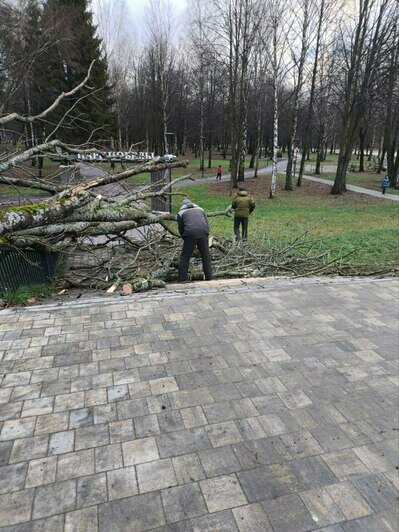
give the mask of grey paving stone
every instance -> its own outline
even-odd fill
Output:
[[[268,519],[260,504],[258,503],[254,503],[248,505],[239,507],[232,510],[234,516],[239,530],[243,532],[250,530],[254,532],[272,532],[272,528]]]
[[[17,525],[11,525],[11,526],[2,528],[2,532],[64,532],[64,514],[54,516],[29,522],[21,523]]]
[[[193,453],[189,454],[183,455],[173,458],[172,460],[177,479],[179,484],[184,484],[204,479],[205,477],[205,473],[204,471],[197,453]]]
[[[136,399],[118,402],[117,405],[118,419],[120,420],[124,419],[128,419],[149,414],[149,412],[146,400],[143,398]]]
[[[9,420],[4,422],[1,431],[0,436],[0,440],[14,440],[20,438],[28,437],[33,435],[36,421],[35,418],[24,418],[26,419]]]
[[[21,491],[0,494],[0,515],[10,516],[20,497],[23,518],[13,516],[4,532],[54,531],[96,527],[95,510],[108,505],[107,498],[123,504],[106,529],[181,531],[204,530],[281,530],[324,529],[329,532],[364,530],[391,532],[397,528],[396,499],[399,487],[396,422],[397,414],[397,323],[386,315],[394,316],[396,301],[392,280],[331,280],[269,281],[266,289],[256,285],[223,286],[223,292],[210,283],[169,296],[154,294],[132,296],[134,300],[74,303],[59,307],[19,309],[15,311],[0,311],[0,338],[0,380],[0,485],[0,489]],[[237,476],[246,501],[223,510],[187,518],[187,488],[223,476]],[[69,482],[79,494],[67,510],[50,501],[50,489]],[[168,477],[175,483],[162,489],[175,495],[169,511],[177,504],[177,521],[166,524],[159,490]],[[31,516],[27,494],[36,491],[39,499],[47,492],[43,517]],[[149,470],[148,487],[154,490],[150,498],[138,494],[140,487],[135,475],[139,468],[143,487]],[[89,452],[91,457],[82,465],[68,464],[68,456]],[[159,518],[147,523],[153,508]],[[165,479],[159,466],[167,463]]]
[[[94,406],[93,409],[93,417],[95,425],[100,425],[105,423],[109,423],[118,420],[117,411],[117,406],[116,408],[117,403],[112,403],[110,404]]]
[[[76,503],[76,508],[84,507],[102,503],[107,501],[107,490],[106,473],[101,473],[99,474],[82,477],[77,480]]]
[[[156,441],[154,437],[150,437],[132,441],[124,442],[122,444],[122,448],[124,465],[127,466],[135,465],[147,462],[151,462],[160,458]]]
[[[88,532],[97,532],[98,528],[98,523],[97,508],[95,506],[91,507],[85,508],[71,512],[66,513],[65,518],[65,527],[64,532],[79,532],[83,531]]]
[[[270,521],[275,532],[303,532],[316,529],[318,525],[317,521],[314,520],[303,502],[297,494],[293,494],[291,495],[287,495],[263,502],[262,505]]]
[[[170,400],[170,403],[173,409],[177,409],[190,407],[197,406],[202,406],[206,404],[213,403],[214,401],[213,397],[208,387],[199,388],[190,390],[184,390],[175,392],[171,392],[168,396]]]
[[[347,435],[347,434],[336,425],[319,425],[319,426],[310,430],[311,433],[321,446],[327,451],[334,451],[347,448],[353,447],[353,442]]]
[[[81,408],[83,409],[72,410],[69,415],[69,428],[72,429],[91,426],[94,424],[94,412],[93,408]]]
[[[100,447],[95,449],[95,468],[96,472],[107,471],[113,469],[118,469],[123,466],[122,453],[121,445],[117,443],[118,444],[114,444]]]
[[[337,479],[331,470],[322,459],[320,456],[313,456],[294,460],[290,464],[293,470],[300,481],[304,489],[310,489],[336,483]]]
[[[212,514],[210,514],[192,519],[191,523],[193,532],[213,532],[217,530],[219,532],[231,532],[238,531],[237,525],[232,513],[231,510],[227,510],[219,512]]]
[[[19,462],[26,460],[30,460],[43,457],[47,454],[49,436],[47,434],[42,436],[37,436],[15,440],[14,443],[9,461],[10,463],[14,463]]]
[[[76,494],[76,480],[68,480],[64,482],[58,482],[51,484],[37,487],[35,497],[33,508],[32,518],[36,519],[53,515],[73,510],[75,506]]]
[[[109,433],[107,424],[103,424],[90,427],[78,428],[75,432],[75,449],[78,450],[100,446],[109,444]]]
[[[58,457],[57,480],[60,481],[92,474],[94,473],[94,449],[89,449],[61,455]]]
[[[146,463],[136,466],[139,487],[140,493],[144,493],[157,490],[176,485],[177,483],[172,461],[171,459],[164,459]]]
[[[35,429],[35,435],[45,434],[59,432],[64,431],[68,429],[68,412],[58,412],[60,413],[42,415],[37,418]]]
[[[229,446],[224,446],[219,448],[213,449],[203,450],[198,453],[203,468],[207,477],[227,475],[241,470],[241,467],[231,447]]]
[[[29,521],[31,513],[32,505],[35,493],[35,489],[28,489],[30,490],[19,491],[12,493],[8,493],[0,496],[0,526],[3,527],[10,525],[14,525],[28,521]]]
[[[120,500],[110,502],[100,505],[98,510],[99,520],[99,529],[101,532],[105,531],[110,532],[119,532],[122,530],[135,530],[135,532],[140,532],[164,525],[165,520],[160,493],[148,493],[148,494],[131,497]]]
[[[302,500],[315,521],[321,527],[335,524],[344,521],[345,517],[338,506],[328,492],[326,488],[318,488],[320,489],[306,491],[299,494]]]
[[[247,499],[235,475],[227,475],[212,478],[200,481],[201,489],[207,506],[210,513],[217,512],[226,509],[242,505],[247,504]]]
[[[11,451],[13,445],[13,441],[7,441],[3,442],[0,442],[0,466],[7,465],[10,457]]]
[[[135,468],[136,467],[132,466],[119,469],[113,470],[107,472],[108,498],[110,501],[133,496],[138,494],[138,489]]]
[[[371,508],[376,512],[389,510],[397,506],[397,502],[398,492],[392,484],[381,474],[373,474],[360,477],[352,480],[352,483]]]
[[[233,445],[234,451],[243,469],[249,469],[263,465],[283,462],[291,459],[291,455],[287,451],[285,447],[277,436],[271,438],[266,438],[253,441],[246,441],[246,442]]]
[[[310,456],[322,453],[323,449],[318,443],[309,431],[303,431],[294,433],[284,434],[279,436],[282,441],[292,455],[297,457],[301,457]]]
[[[48,455],[54,455],[72,452],[74,448],[74,444],[75,432],[72,430],[68,431],[58,432],[50,435],[49,445],[48,450]]]
[[[227,421],[227,422],[213,424],[204,428],[211,442],[212,446],[217,447],[233,444],[244,440],[238,428],[236,423],[233,421]]]
[[[111,444],[116,443],[127,441],[131,440],[135,438],[135,432],[132,419],[125,419],[127,420],[115,421],[109,423],[110,440]],[[140,439],[141,435],[137,433],[137,437]]]
[[[161,492],[163,504],[165,510],[166,520],[169,523],[174,523],[189,518],[193,518],[207,513],[207,508],[200,488],[197,482],[166,489]]]
[[[182,416],[184,424],[186,428],[192,428],[202,426],[207,424],[207,420],[205,416],[204,412],[201,406],[192,407],[181,409],[180,412]]]
[[[366,475],[370,472],[367,468],[354,452],[350,449],[324,454],[321,456],[328,466],[339,480],[347,480],[362,475]]]
[[[3,494],[11,492],[18,491],[23,489],[27,472],[27,463],[21,463],[13,465],[0,467],[0,494]]]
[[[215,401],[219,402],[220,401],[228,400],[228,401],[242,398],[242,395],[236,383],[225,383],[227,384],[222,384],[210,386],[209,389],[210,392]]]
[[[300,491],[300,484],[291,467],[287,464],[274,464],[251,470],[245,470],[238,473],[237,474],[249,502],[253,502],[273,499],[284,495],[294,493]]]
[[[29,488],[55,482],[56,478],[57,458],[55,457],[48,457],[44,458],[30,461],[26,479],[25,488]]]
[[[166,457],[177,456],[181,454],[188,454],[203,449],[210,448],[211,444],[205,431],[201,426],[197,428],[188,429],[157,435],[156,439],[161,457]]]
[[[219,402],[206,405],[203,406],[203,411],[209,424],[223,422],[235,419],[239,417],[235,410],[230,402],[226,401],[221,401],[223,402]]]
[[[254,440],[264,438],[266,435],[266,433],[262,426],[256,417],[250,417],[252,418],[237,419],[235,422],[238,429],[244,440]]]
[[[388,471],[392,468],[392,464],[389,461],[376,447],[372,446],[362,446],[353,448],[353,451],[372,473],[380,473]]]
[[[328,492],[342,512],[347,520],[355,519],[369,515],[372,513],[372,509],[352,484],[348,482],[343,482],[328,486],[326,488]]]
[[[180,411],[167,411],[157,414],[158,425],[159,427],[159,432],[163,433],[178,430],[184,430],[185,426]]]

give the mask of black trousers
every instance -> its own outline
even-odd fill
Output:
[[[216,177],[216,180],[219,180],[217,179],[221,180],[222,174],[218,173]]]
[[[240,224],[242,228],[242,238],[245,239],[247,238],[248,224],[248,217],[243,217],[235,216],[234,219],[234,232],[236,239],[236,240],[240,240]]]
[[[386,188],[388,188],[383,186],[382,189],[382,194],[385,194],[386,192]]]
[[[198,247],[201,256],[204,274],[206,280],[212,280],[212,269],[209,251],[208,236],[200,238],[185,237],[181,254],[180,259],[178,277],[178,281],[181,282],[186,281],[188,276],[188,271],[190,258],[196,247]]]

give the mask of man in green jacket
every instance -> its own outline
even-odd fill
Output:
[[[232,208],[235,212],[234,221],[234,232],[236,239],[236,241],[240,240],[240,224],[242,228],[242,239],[247,239],[248,218],[255,208],[255,204],[253,199],[249,196],[245,188],[239,188],[237,195],[232,203]]]

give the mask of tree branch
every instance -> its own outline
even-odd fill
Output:
[[[1,126],[13,121],[18,121],[26,123],[34,122],[36,120],[43,118],[55,109],[64,98],[71,96],[83,87],[85,86],[90,76],[92,67],[95,61],[94,59],[91,63],[86,76],[83,81],[69,92],[62,92],[54,101],[49,107],[37,115],[25,117],[15,112],[0,118],[0,126]]]

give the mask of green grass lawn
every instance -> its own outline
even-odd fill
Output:
[[[256,199],[256,208],[249,220],[249,238],[261,241],[265,236],[271,239],[289,240],[309,231],[309,237],[319,240],[317,247],[322,250],[334,248],[340,249],[343,254],[353,252],[350,261],[353,266],[365,270],[377,271],[389,268],[393,268],[397,265],[399,256],[397,243],[398,233],[398,205],[382,200],[353,193],[333,197],[324,185],[317,185],[326,189],[323,194],[311,192],[316,188],[309,182],[302,186],[300,191],[286,192],[282,190],[284,178],[280,176],[276,196],[273,200],[267,199],[267,191],[260,197],[256,197],[256,190],[253,194]],[[195,185],[179,189],[179,192],[185,192],[191,200],[197,203],[209,212],[227,208],[231,203],[231,198],[216,191],[217,185]],[[233,220],[228,218],[210,218],[212,233],[224,237],[231,237],[233,232]],[[248,184],[247,188],[252,193]]]

